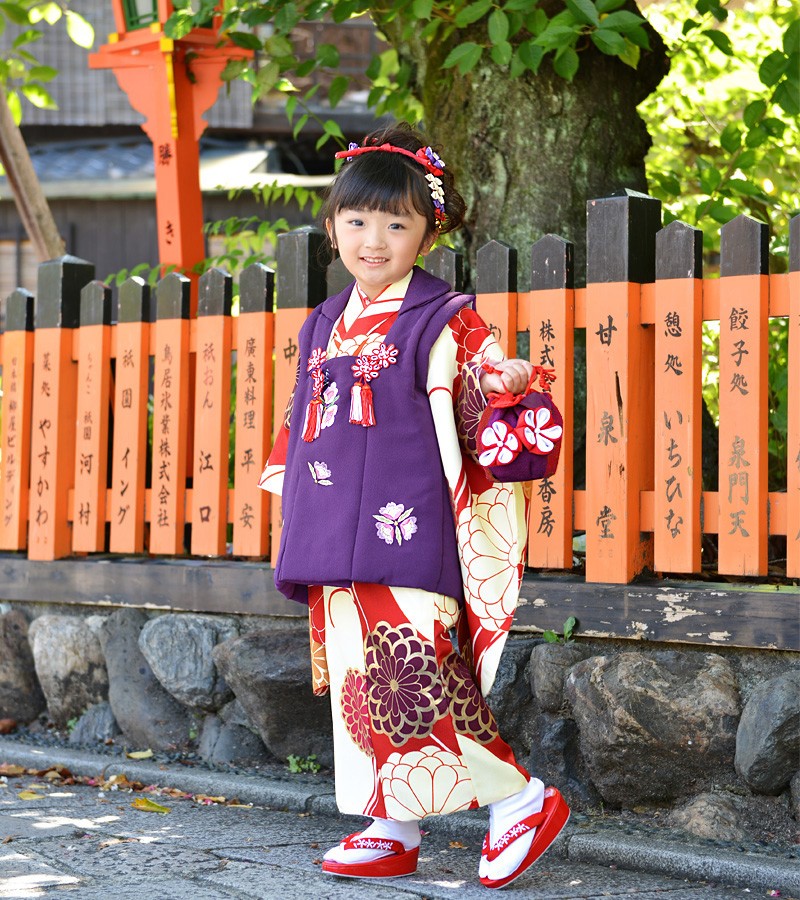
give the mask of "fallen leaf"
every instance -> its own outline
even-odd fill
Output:
[[[19,792],[17,796],[21,799],[26,800],[32,800],[45,799],[45,795],[40,794],[29,790],[24,790],[26,791]]]
[[[149,749],[141,751],[135,751],[127,753],[126,754],[127,757],[133,759],[145,759],[153,757],[153,751]]]
[[[18,776],[24,774],[26,770],[22,767],[14,764],[2,763],[0,766],[0,775],[13,776]]]
[[[192,797],[197,802],[206,805],[224,803],[226,799],[224,796],[210,796],[202,794],[197,794]]]
[[[239,808],[252,809],[255,805],[252,803],[243,803],[236,801],[232,801],[225,804],[230,808]]]
[[[52,786],[45,784],[36,783],[32,783],[27,786],[26,790],[32,791],[41,790],[46,790]]]
[[[7,836],[1,840],[0,843],[5,844],[12,842],[14,840],[14,836]]]
[[[448,846],[452,849],[467,849],[463,843],[459,841],[450,841]]]
[[[108,847],[123,843],[138,842],[138,838],[129,837],[127,838],[114,838],[103,841],[99,843],[98,848],[100,849],[104,849]]]
[[[138,797],[130,804],[134,808],[142,811],[155,812],[165,814],[170,812],[170,808],[161,805],[146,797]]]
[[[65,767],[56,765],[37,771],[34,774],[38,777],[48,778],[59,777],[63,778],[72,777],[71,771]]]
[[[16,730],[17,723],[14,719],[8,718],[2,718],[0,721],[0,734],[9,734]]]

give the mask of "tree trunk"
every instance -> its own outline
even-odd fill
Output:
[[[24,140],[9,107],[4,87],[0,82],[0,159],[13,194],[19,215],[40,261],[57,258],[63,255],[65,248],[29,156]]]
[[[646,192],[644,159],[652,141],[635,107],[654,90],[669,68],[664,45],[655,30],[647,26],[652,51],[643,51],[637,70],[599,52],[590,42],[580,53],[580,69],[571,84],[556,74],[548,57],[536,75],[528,73],[514,80],[486,56],[467,76],[439,68],[452,48],[465,40],[487,43],[485,31],[477,27],[458,30],[445,42],[430,44],[401,40],[405,23],[400,13],[394,21],[378,25],[416,75],[416,92],[422,101],[427,132],[443,147],[445,161],[452,167],[469,208],[462,239],[468,258],[473,261],[476,249],[491,239],[502,239],[519,250],[522,274],[527,270],[527,247],[542,235],[552,232],[575,243],[575,282],[584,283],[586,200],[606,196],[624,187]],[[632,3],[626,7],[639,12]]]

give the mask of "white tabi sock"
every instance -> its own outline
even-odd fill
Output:
[[[421,835],[418,821],[403,821],[375,818],[370,826],[362,831],[360,836],[366,838],[378,838],[394,840],[402,843],[407,851],[419,846],[421,842]],[[389,850],[345,849],[341,843],[326,852],[324,856],[324,860],[345,864],[369,862],[391,855]]]
[[[544,783],[536,778],[531,778],[523,790],[505,799],[489,804],[490,825],[489,829],[490,841],[493,844],[524,818],[541,811],[544,799]],[[517,869],[529,850],[535,835],[535,830],[521,836],[510,842],[500,856],[490,863],[483,855],[479,867],[479,877],[486,877],[496,880],[506,877]]]

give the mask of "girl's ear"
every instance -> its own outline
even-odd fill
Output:
[[[424,239],[419,251],[419,255],[426,256],[433,248],[436,242],[438,235],[438,231],[433,231],[428,233]]]
[[[329,240],[334,250],[336,249],[336,245],[335,234],[332,221],[330,218],[326,218],[325,223],[325,228],[328,235]]]

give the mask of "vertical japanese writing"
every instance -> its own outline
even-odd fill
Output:
[[[242,422],[244,429],[251,431],[255,430],[255,409],[259,387],[256,372],[255,360],[258,350],[257,342],[255,337],[251,336],[246,339],[244,350],[244,363],[243,372],[238,373],[243,379],[244,388],[243,397]],[[255,453],[256,449],[251,443],[242,449],[240,463],[248,474],[252,466],[256,465]],[[243,527],[253,529],[253,508],[250,503],[244,502],[239,516],[239,520]],[[253,441],[253,435],[248,434],[246,440]]]
[[[749,533],[745,527],[746,515],[750,500],[749,491],[749,470],[750,463],[746,456],[746,440],[737,434],[732,443],[728,463],[728,504],[732,507],[729,511],[730,527],[728,534],[732,535],[738,533],[745,537],[749,537]]]
[[[672,539],[676,539],[683,533],[682,528],[685,521],[683,513],[687,511],[684,502],[683,478],[685,470],[682,466],[685,435],[683,410],[677,408],[674,413],[663,409],[664,432],[664,441],[661,448],[665,459],[667,476],[663,479],[663,490],[667,505],[667,512],[663,519],[665,529]],[[663,370],[668,380],[684,376],[683,363],[679,354],[680,342],[684,332],[679,311],[673,309],[666,312],[663,321],[663,334],[667,343]]]
[[[18,391],[19,363],[17,355],[11,357],[4,393],[4,418],[5,422],[4,443],[2,450],[2,458],[5,464],[4,468],[5,486],[3,492],[3,521],[6,528],[14,521],[17,504],[20,499],[18,495],[19,440],[18,419],[19,397]]]
[[[171,416],[173,407],[172,398],[172,389],[173,377],[172,372],[173,358],[171,344],[165,344],[162,353],[163,368],[160,382],[157,387],[158,393],[156,412],[154,418],[154,445],[158,437],[158,471],[156,477],[158,488],[156,494],[158,505],[156,520],[157,527],[164,528],[170,527],[170,499],[172,495],[170,479],[170,463],[172,455],[172,441],[173,427]]]

